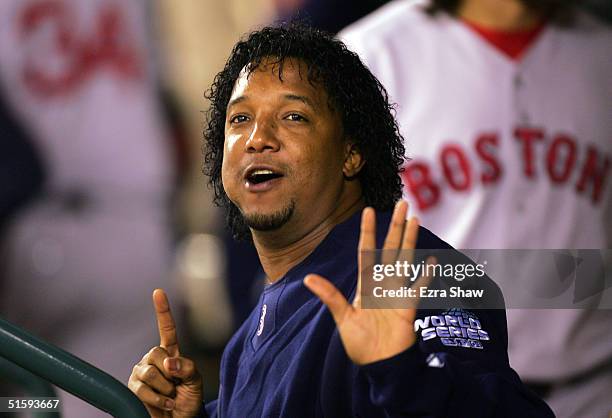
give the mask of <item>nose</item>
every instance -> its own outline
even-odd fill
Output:
[[[258,120],[253,126],[253,128],[245,145],[246,151],[250,153],[259,153],[267,151],[270,152],[274,152],[278,151],[280,147],[280,143],[276,135],[276,126],[274,122],[265,120]]]

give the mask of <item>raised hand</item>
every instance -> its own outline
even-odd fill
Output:
[[[166,294],[162,289],[156,289],[153,293],[153,302],[155,309],[160,338],[160,345],[152,348],[133,369],[132,373],[129,379],[128,386],[144,404],[152,418],[186,418],[196,416],[202,405],[202,379],[193,361],[180,355],[175,326]]]
[[[359,271],[357,291],[353,303],[349,303],[339,290],[329,281],[321,276],[312,274],[305,277],[304,284],[327,305],[335,321],[346,352],[353,362],[359,365],[367,364],[391,357],[411,347],[415,343],[414,321],[416,313],[416,307],[400,309],[383,308],[373,309],[361,309],[361,297],[362,273],[366,264],[364,257],[374,251],[376,246],[375,215],[374,208],[364,208],[362,215],[358,257]],[[383,248],[386,254],[393,253],[397,250],[411,250],[415,248],[418,232],[418,220],[414,217],[406,221],[408,205],[405,201],[399,201],[395,208]],[[426,285],[430,282],[428,277],[421,277],[413,284],[415,288]],[[436,261],[430,257],[426,262],[431,265]],[[383,263],[392,263],[396,260],[386,259]]]

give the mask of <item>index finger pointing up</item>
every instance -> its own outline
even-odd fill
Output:
[[[179,349],[177,340],[176,329],[166,294],[163,289],[155,289],[153,293],[153,302],[156,314],[157,323],[160,337],[160,346],[166,349],[171,356],[174,357],[179,356]]]

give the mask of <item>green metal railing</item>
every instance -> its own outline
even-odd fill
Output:
[[[150,418],[144,406],[126,386],[108,374],[71,354],[28,333],[16,326],[0,318],[0,356],[39,377],[77,396],[85,401],[117,418]],[[26,374],[20,377],[25,378]],[[32,382],[26,384],[36,384]]]

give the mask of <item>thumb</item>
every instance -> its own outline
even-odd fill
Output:
[[[193,361],[184,357],[166,357],[163,362],[163,366],[168,375],[181,381],[186,384],[199,383],[201,379]]]
[[[328,280],[319,275],[313,274],[309,274],[304,279],[305,286],[319,298],[329,309],[337,325],[340,324],[348,313],[353,309],[341,292]]]

